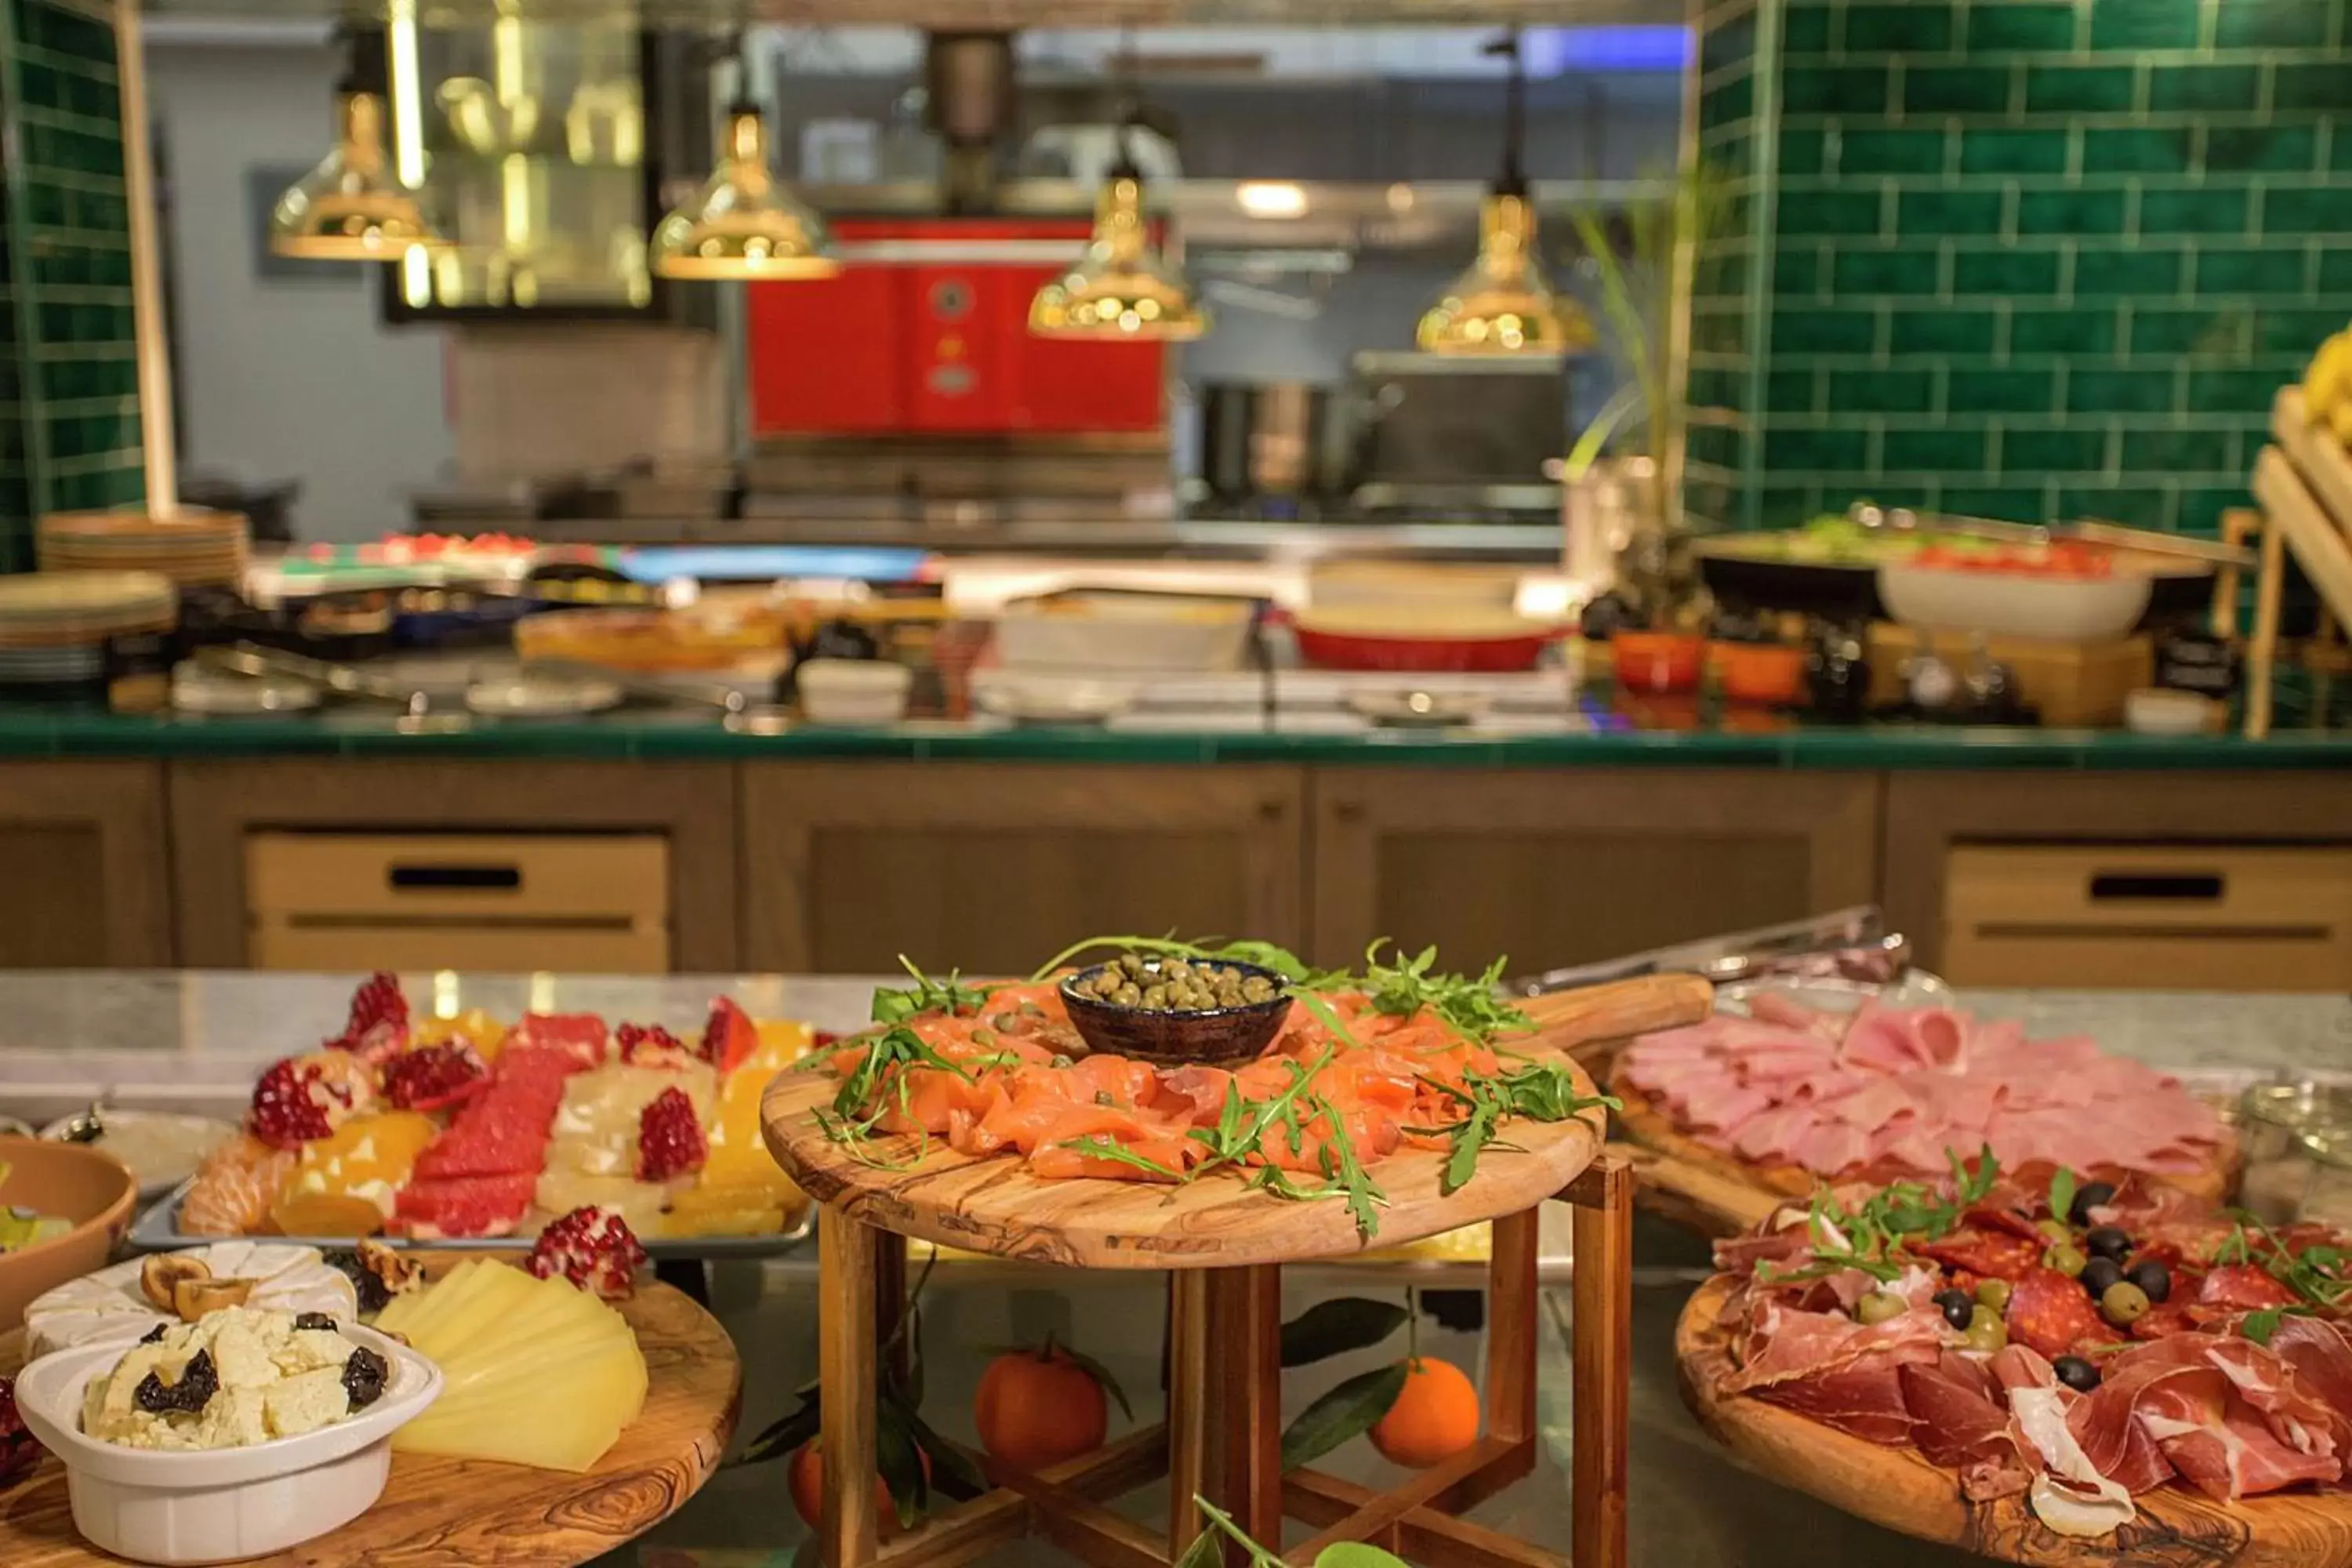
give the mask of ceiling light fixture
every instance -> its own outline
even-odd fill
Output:
[[[425,218],[416,193],[388,169],[385,150],[385,108],[380,87],[384,76],[384,42],[381,33],[347,27],[349,67],[336,91],[337,143],[322,161],[280,196],[271,214],[269,244],[276,254],[308,259],[398,262],[414,247],[438,247],[446,243]]]
[[[1591,323],[1576,302],[1555,292],[1543,272],[1537,243],[1537,220],[1523,167],[1525,132],[1525,74],[1516,28],[1487,49],[1508,61],[1504,163],[1501,174],[1481,205],[1479,249],[1472,264],[1420,318],[1415,339],[1423,351],[1444,354],[1555,355],[1591,346],[1596,338]]]
[[[1181,342],[1198,338],[1208,327],[1208,316],[1198,302],[1189,279],[1169,262],[1151,238],[1144,211],[1143,177],[1127,140],[1138,122],[1131,114],[1120,128],[1118,161],[1109,170],[1098,197],[1096,219],[1088,245],[1070,270],[1043,285],[1031,300],[1029,331],[1042,337],[1139,341]]]
[[[776,181],[770,166],[767,136],[761,111],[751,95],[751,68],[740,28],[734,40],[742,75],[738,98],[729,107],[723,143],[715,171],[693,198],[662,217],[647,245],[650,271],[664,278],[699,280],[805,280],[831,278],[840,270],[824,219]]]

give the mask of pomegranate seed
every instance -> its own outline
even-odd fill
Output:
[[[708,1157],[708,1142],[689,1097],[680,1089],[665,1089],[640,1114],[638,1178],[647,1182],[662,1182],[699,1170]]]

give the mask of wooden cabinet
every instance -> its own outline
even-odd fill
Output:
[[[753,969],[815,973],[892,973],[901,952],[931,966],[959,965],[966,973],[1023,973],[1074,939],[1091,933],[1230,932],[1296,943],[1301,936],[1303,776],[1280,767],[1100,768],[1061,764],[793,763],[747,765],[742,784],[746,965]]]
[[[0,968],[158,967],[172,964],[170,863],[166,846],[163,764],[145,760],[0,763]]]
[[[1630,770],[1466,773],[1433,768],[1388,771],[1328,770],[1315,775],[1310,949],[1320,963],[1352,963],[1374,937],[1390,936],[1409,949],[1435,942],[1442,959],[1467,963],[1508,953],[1514,972],[1534,972],[1869,901],[1875,895],[1879,780],[1868,774]]]
[[[1923,963],[1962,984],[2243,990],[2345,990],[2352,980],[2352,776],[2334,773],[2055,774],[2034,772],[1894,774],[1887,783],[1884,901],[1893,926],[1914,936]]]
[[[171,795],[173,857],[178,879],[180,962],[194,966],[732,971],[737,965],[735,769],[725,764],[500,762],[278,761],[175,763]]]

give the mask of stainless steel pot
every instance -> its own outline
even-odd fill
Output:
[[[1200,392],[1198,475],[1213,498],[1230,504],[1268,499],[1318,500],[1336,497],[1342,491],[1347,445],[1338,389],[1299,382],[1207,384]]]

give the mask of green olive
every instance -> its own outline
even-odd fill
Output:
[[[2118,1326],[2128,1326],[2149,1310],[2150,1301],[2146,1292],[2137,1285],[2128,1280],[2119,1280],[2108,1287],[2100,1299],[2101,1311],[2108,1321]]]
[[[2038,1222],[2037,1227],[2042,1236],[2054,1243],[2063,1244],[2073,1242],[2074,1231],[2063,1219],[2048,1218]]]
[[[2071,1243],[2061,1243],[2049,1248],[2043,1256],[2044,1266],[2070,1278],[2075,1278],[2081,1275],[2088,1261],[2083,1250]]]
[[[1975,1291],[1976,1301],[1997,1313],[2005,1311],[2012,1293],[2012,1288],[2009,1281],[1996,1278],[1980,1280]]]
[[[2000,1351],[2008,1342],[2005,1326],[2000,1318],[1988,1312],[1973,1321],[1964,1336],[1969,1349],[1990,1354]]]
[[[1856,1318],[1864,1325],[1875,1325],[1900,1316],[1908,1310],[1908,1302],[1899,1295],[1882,1290],[1874,1291],[1861,1299],[1856,1307]]]

